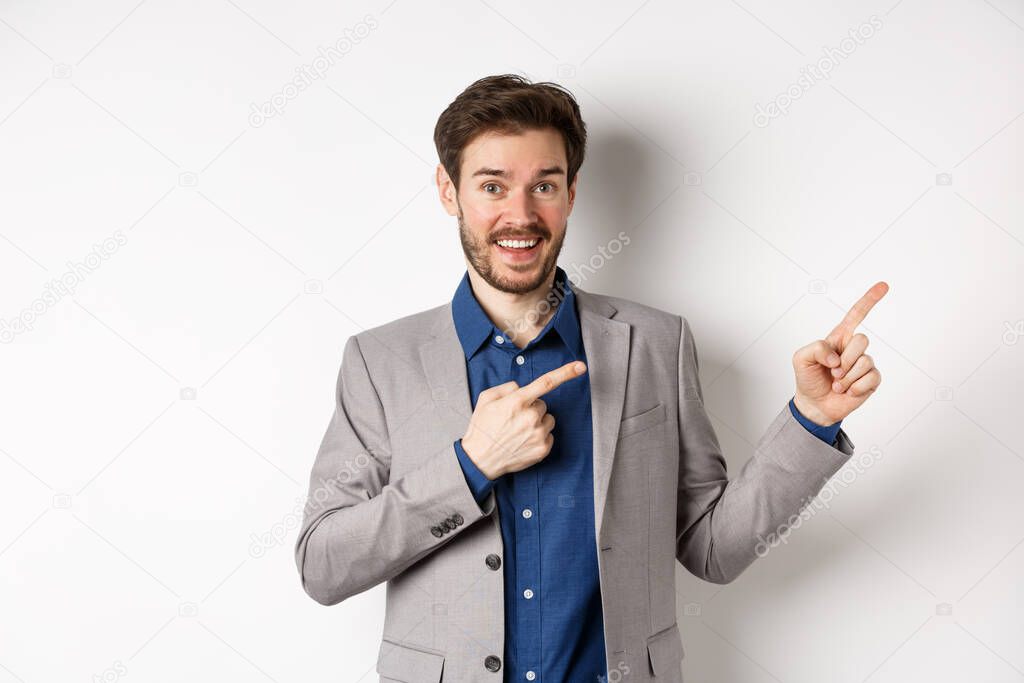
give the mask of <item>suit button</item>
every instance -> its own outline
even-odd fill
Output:
[[[497,570],[501,565],[501,560],[499,556],[492,553],[485,558],[485,562],[488,567],[492,570]]]
[[[499,658],[493,655],[488,655],[485,659],[484,663],[485,667],[488,671],[495,672],[499,670],[501,666],[501,662]]]
[[[438,526],[435,526],[431,527],[431,533],[436,537],[440,537],[443,535],[444,531]]]
[[[453,530],[456,526],[451,519],[446,519],[442,524],[443,528],[449,531]]]
[[[453,522],[458,526],[463,524],[464,523],[464,519],[460,514],[456,513],[452,517]]]

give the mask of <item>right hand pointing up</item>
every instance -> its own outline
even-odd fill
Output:
[[[489,388],[480,393],[466,433],[462,439],[462,447],[479,470],[489,479],[493,480],[506,473],[520,471],[544,459],[550,451],[553,443],[552,429],[555,423],[554,417],[546,412],[546,404],[539,398],[565,382],[583,374],[587,367],[582,361],[574,361],[542,375],[521,389],[514,380]]]

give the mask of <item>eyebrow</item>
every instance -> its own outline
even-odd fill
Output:
[[[504,178],[509,176],[508,172],[503,169],[498,169],[483,167],[473,173],[471,177],[484,176],[494,176]],[[552,175],[565,175],[566,173],[562,166],[555,166],[544,168],[538,171],[534,179]]]

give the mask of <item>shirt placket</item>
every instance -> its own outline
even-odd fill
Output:
[[[537,468],[531,467],[517,473],[514,502],[515,508],[517,589],[516,598],[518,606],[517,663],[519,670],[513,680],[524,681],[540,681],[541,646],[542,642],[540,569],[541,548],[538,517],[539,489]],[[510,357],[510,374],[519,386],[524,386],[535,379],[532,355],[528,350],[518,350],[512,345],[514,353]]]

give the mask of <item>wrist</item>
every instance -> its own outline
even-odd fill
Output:
[[[833,425],[836,421],[830,419],[826,416],[818,409],[811,404],[797,392],[792,399],[795,406],[800,413],[808,420],[819,426],[826,427]]]
[[[473,441],[471,436],[464,436],[461,440],[462,448],[473,464],[489,481],[494,481],[497,477],[499,473],[493,472],[492,469],[484,456],[485,452],[480,446]]]

